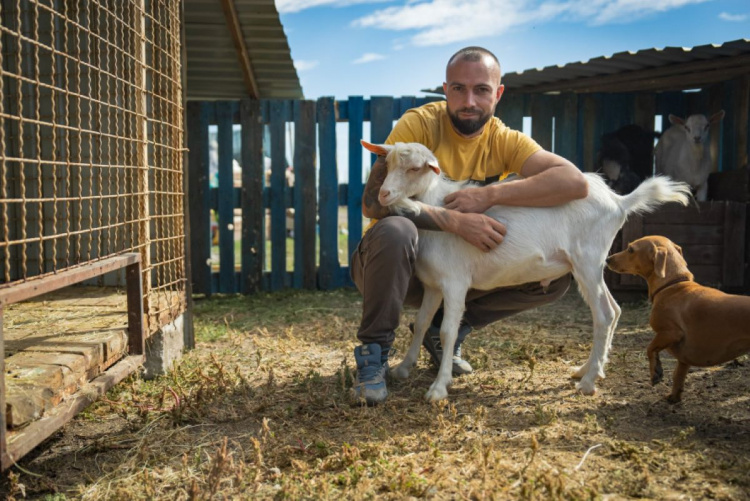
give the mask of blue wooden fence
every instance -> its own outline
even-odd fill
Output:
[[[351,97],[343,102],[324,97],[315,101],[248,100],[188,103],[189,187],[193,289],[195,293],[248,293],[292,287],[330,289],[351,285],[348,268],[340,264],[338,242],[338,207],[348,207],[348,256],[353,252],[362,234],[361,198],[363,193],[362,154],[363,122],[370,122],[370,141],[381,142],[388,136],[393,124],[406,110],[439,98],[384,97]],[[632,122],[653,129],[655,116],[661,116],[666,129],[668,113],[684,116],[697,112],[709,114],[723,108],[728,112],[723,125],[712,133],[712,140],[719,155],[719,169],[732,170],[747,161],[748,135],[746,106],[737,110],[736,103],[742,100],[742,91],[723,88],[690,93],[678,92],[614,94],[571,94],[543,95],[506,92],[496,112],[509,127],[522,130],[524,117],[531,117],[531,135],[544,147],[567,158],[587,172],[593,169],[599,136]],[[232,126],[241,124],[242,187],[232,187]],[[209,187],[208,125],[218,126],[218,188]],[[285,181],[286,157],[286,123],[294,123],[294,187],[288,187]],[[294,207],[294,270],[286,270],[286,208]],[[339,184],[336,151],[338,141],[348,141],[349,184]],[[210,209],[218,212],[219,270],[211,266]],[[235,266],[234,209],[241,209],[242,221],[240,270]],[[270,184],[264,185],[264,134],[267,126],[266,153],[271,159]],[[348,122],[348,138],[336,138],[336,122]],[[263,271],[266,253],[265,238],[270,240],[271,271]],[[265,209],[270,209],[271,235],[265,235]],[[316,238],[319,242],[318,262],[316,266]]]

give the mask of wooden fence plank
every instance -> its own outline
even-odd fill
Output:
[[[748,165],[748,158],[750,139],[749,131],[750,117],[750,75],[745,75],[738,78],[737,95],[735,102],[737,106],[735,109],[736,114],[735,123],[735,131],[734,136],[736,143],[735,147],[736,153],[736,164],[730,169],[739,169]]]
[[[190,216],[190,229],[191,264],[194,293],[211,294],[211,268],[210,264],[211,250],[210,208],[209,200],[208,113],[209,103],[193,102],[187,102],[187,113],[188,143],[190,147],[188,159],[189,200],[194,201],[191,205]]]
[[[216,114],[218,130],[218,201],[219,257],[220,262],[219,271],[219,293],[236,293],[234,242],[234,227],[233,150],[232,142],[233,138],[232,125],[233,103],[228,101],[221,101],[216,103]]]
[[[327,97],[318,99],[317,108],[317,113],[319,133],[319,149],[320,161],[319,184],[319,206],[320,220],[319,225],[320,251],[319,287],[324,290],[334,289],[339,286],[341,278],[341,271],[338,256],[338,176],[336,158],[336,120],[335,103],[333,98]]]
[[[637,215],[633,215],[628,218],[621,231],[622,232],[621,243],[621,250],[626,249],[631,242],[643,236],[644,234],[644,221],[642,216]],[[624,274],[618,274],[613,281],[622,285],[638,285],[642,283],[640,279],[636,275]]]
[[[550,96],[544,95],[532,95],[531,100],[532,136],[541,147],[548,151],[552,151],[552,115],[553,117],[552,102]]]
[[[746,220],[746,205],[741,203],[731,202],[725,202],[725,216],[723,230],[724,237],[723,244],[724,255],[722,270],[722,285],[726,287],[740,287],[744,286],[745,263],[745,242]]]
[[[666,237],[680,245],[691,244],[721,245],[723,241],[723,227],[716,225],[703,225],[699,226],[688,224],[651,224],[647,219],[644,224],[644,230],[643,235],[661,235]]]
[[[363,154],[363,148],[360,141],[363,137],[364,99],[360,96],[351,96],[349,100],[349,180],[347,193],[348,239],[348,256],[352,255],[362,236],[362,206],[363,184],[362,172]]]
[[[566,93],[556,98],[555,113],[555,153],[573,162],[579,169],[583,168],[581,159],[577,157],[577,148],[576,148],[578,132],[578,104],[577,106],[578,99],[577,95],[573,93]]]
[[[524,107],[524,95],[510,92],[502,96],[497,109],[496,114],[505,125],[514,130],[522,130],[523,125]]]
[[[581,166],[585,172],[590,172],[594,171],[595,158],[597,145],[596,130],[597,117],[599,112],[598,102],[593,95],[587,95],[580,101],[582,108],[578,118],[581,120],[582,127],[578,130],[582,130],[581,141],[581,153],[583,161]]]
[[[271,290],[280,290],[285,286],[286,267],[286,205],[285,201],[287,185],[285,173],[287,165],[285,150],[285,120],[287,101],[273,100],[270,104],[270,138],[271,172],[270,186],[271,232]]]
[[[316,289],[316,266],[315,259],[317,199],[316,194],[316,130],[315,101],[295,101],[295,131],[294,164],[295,177],[294,198],[295,219],[294,226],[294,262],[293,283],[295,288]]]
[[[371,101],[370,113],[371,119],[371,142],[376,143],[384,143],[392,129],[394,117],[393,108],[393,97],[389,96],[372,96]],[[376,155],[371,154],[371,163],[374,163]]]
[[[259,292],[262,287],[263,264],[265,252],[264,243],[264,230],[265,210],[262,202],[263,196],[263,178],[264,174],[263,151],[263,125],[260,113],[260,101],[252,99],[243,99],[240,106],[242,173],[241,202],[242,224],[242,248],[241,252],[242,260],[241,285],[243,293],[247,294]]]

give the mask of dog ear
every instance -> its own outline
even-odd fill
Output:
[[[654,259],[654,271],[659,278],[664,278],[666,274],[667,251],[663,248],[660,247],[656,249]]]

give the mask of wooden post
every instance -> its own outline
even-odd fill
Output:
[[[208,120],[208,103],[188,102],[187,107],[188,144],[190,148],[188,159],[188,197],[186,205],[190,206],[190,253],[193,291],[210,296],[212,292],[211,285],[211,243],[209,185]]]
[[[241,191],[242,209],[242,292],[246,294],[257,293],[262,289],[262,279],[265,250],[264,244],[265,210],[263,203],[263,181],[264,171],[262,146],[263,136],[263,124],[260,107],[260,101],[253,99],[243,99],[240,108],[240,112],[242,131],[242,186]]]
[[[315,101],[295,101],[295,130],[294,165],[295,175],[294,198],[295,220],[294,225],[295,239],[294,243],[295,249],[293,283],[295,288],[316,289],[316,220],[317,208],[316,185],[316,116]]]
[[[324,290],[329,290],[340,286],[341,271],[338,256],[338,178],[336,158],[336,112],[333,98],[320,98],[317,104],[317,115],[319,131],[320,168],[319,179],[319,202],[320,222],[319,226],[320,246],[320,256],[319,287]]]

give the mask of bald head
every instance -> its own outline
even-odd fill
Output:
[[[501,68],[500,63],[496,56],[490,51],[482,47],[476,46],[470,46],[461,49],[451,56],[446,67],[446,76],[449,72],[451,67],[455,64],[461,62],[479,62],[485,65],[492,75],[497,78],[497,84],[500,85],[501,73]]]

